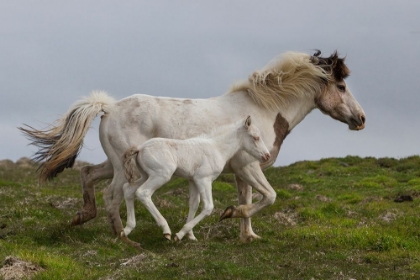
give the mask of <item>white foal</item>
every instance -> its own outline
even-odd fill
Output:
[[[124,164],[128,183],[124,184],[123,190],[127,208],[127,223],[121,235],[126,236],[133,230],[136,224],[134,209],[134,193],[152,215],[163,231],[164,237],[171,240],[171,231],[166,220],[157,209],[151,199],[154,192],[171,179],[173,174],[190,179],[190,207],[187,222],[175,236],[174,240],[181,240],[187,232],[189,238],[195,240],[192,230],[194,226],[204,218],[213,212],[212,183],[220,174],[229,160],[242,149],[263,163],[270,159],[270,154],[261,137],[259,129],[250,123],[252,117],[248,116],[245,122],[241,121],[231,125],[222,126],[213,131],[210,135],[182,140],[159,138],[150,139],[137,148],[128,149],[124,155]],[[136,155],[136,165],[142,177],[133,183],[133,176],[134,172],[132,159]],[[194,218],[201,197],[203,204],[203,211]]]

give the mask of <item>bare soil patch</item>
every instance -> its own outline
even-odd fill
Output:
[[[36,273],[45,270],[39,266],[12,256],[8,256],[5,260],[2,267],[0,269],[0,278],[5,280],[20,279],[31,279]]]

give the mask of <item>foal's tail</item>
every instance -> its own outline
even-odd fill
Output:
[[[136,164],[137,163],[133,163],[132,159],[139,153],[139,150],[136,148],[134,147],[129,149],[124,153],[123,158],[123,163],[125,171],[125,176],[128,182],[131,183],[134,181],[134,176],[135,172],[134,167]]]
[[[31,142],[30,144],[37,146],[39,149],[33,157],[36,162],[41,163],[38,169],[40,171],[39,176],[39,181],[44,181],[49,180],[55,177],[66,168],[69,168],[73,166],[83,144],[83,140],[94,118],[101,112],[108,113],[115,100],[106,93],[102,91],[93,91],[91,95],[78,101],[70,108],[68,112],[55,122],[51,127],[44,130],[38,130],[25,124],[26,128],[18,127]]]

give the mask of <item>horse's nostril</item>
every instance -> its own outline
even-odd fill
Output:
[[[363,125],[365,123],[366,119],[364,115],[362,115],[361,114],[360,119]]]

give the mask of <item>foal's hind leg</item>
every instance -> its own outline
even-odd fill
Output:
[[[86,166],[82,167],[80,173],[82,188],[84,203],[83,208],[77,212],[72,221],[70,225],[80,225],[96,217],[97,214],[96,203],[94,185],[98,181],[106,179],[111,179],[113,176],[113,169],[111,164],[108,160],[98,165]]]
[[[154,174],[150,174],[149,177],[144,184],[137,189],[136,194],[139,199],[144,205],[151,214],[155,220],[158,226],[162,228],[164,237],[169,240],[171,239],[171,231],[167,222],[165,218],[160,213],[151,199],[151,197],[155,191],[170,180],[172,174],[168,176],[159,176]]]
[[[187,223],[193,220],[194,218],[200,202],[200,195],[198,191],[197,187],[194,182],[191,179],[189,182],[189,212],[187,220]],[[195,236],[194,235],[192,228],[186,235],[189,240],[197,240]]]
[[[126,205],[127,213],[127,219],[126,226],[122,232],[121,233],[122,236],[128,236],[135,227],[136,225],[135,210],[134,205],[135,193],[138,188],[139,187],[146,181],[147,177],[148,176],[142,174],[141,178],[132,183],[125,183],[123,187],[124,196]]]

